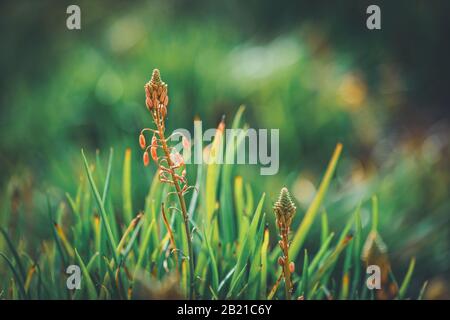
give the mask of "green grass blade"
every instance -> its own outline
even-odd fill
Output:
[[[123,167],[122,191],[123,203],[123,211],[125,219],[125,223],[129,223],[132,219],[133,213],[132,207],[131,174],[131,149],[127,148],[125,152]]]
[[[378,200],[377,196],[374,195],[372,198],[372,226],[371,230],[377,232],[378,228],[379,214]]]
[[[74,249],[76,259],[80,266],[84,277],[83,282],[86,283],[88,295],[89,299],[96,299],[97,297],[97,293],[94,284],[87,268],[79,254],[77,250],[78,249]]]
[[[152,219],[152,220],[146,230],[143,240],[140,244],[139,248],[139,252],[137,262],[135,266],[134,276],[135,276],[137,271],[143,268],[144,266],[143,261],[144,263],[144,257],[146,256],[146,252],[148,249],[148,245],[150,241],[152,232],[154,228],[155,224],[155,219]]]
[[[323,244],[326,240],[328,238],[329,232],[329,226],[327,213],[324,209],[321,216],[321,244]]]
[[[219,284],[219,278],[218,269],[214,253],[210,245],[208,238],[209,238],[206,234],[204,230],[203,232],[205,243],[207,247],[210,261],[210,266],[212,277],[212,288],[214,292],[218,292]]]
[[[218,289],[218,293],[220,293],[221,289],[225,287],[224,286],[229,279],[231,278],[234,273],[236,269],[236,266],[232,268],[222,280],[219,285]]]
[[[267,295],[267,285],[268,265],[267,267],[268,261],[267,255],[269,243],[269,228],[266,227],[264,231],[264,236],[262,245],[261,250],[261,268],[260,289],[260,299],[264,299]]]
[[[312,274],[313,272],[319,264],[326,253],[334,236],[334,233],[332,232],[321,246],[318,253],[314,256],[314,258],[309,266],[308,271],[309,274]]]
[[[264,201],[265,197],[265,194],[263,194],[259,202],[254,215],[250,226],[249,231],[240,251],[236,265],[237,272],[235,272],[231,281],[230,289],[227,296],[232,296],[234,288],[236,287],[241,271],[247,264],[247,260],[249,256],[253,251],[254,247],[257,237],[257,231],[260,221],[261,214]]]
[[[406,295],[409,284],[411,280],[412,274],[414,270],[415,266],[415,262],[416,262],[415,258],[412,258],[409,265],[407,272],[403,281],[400,287],[398,297],[400,299],[404,299]]]
[[[104,187],[102,197],[102,201],[105,206],[106,204],[106,198],[109,191],[110,182],[111,178],[112,165],[113,155],[113,148],[111,148],[110,151],[108,161],[107,169]]]
[[[26,276],[25,269],[23,266],[22,262],[19,255],[7,233],[3,228],[0,228],[0,232],[1,232],[7,244],[10,251],[13,256],[19,270],[19,274],[21,275],[23,281],[24,281]]]
[[[19,286],[19,291],[23,299],[28,299],[28,297],[25,288],[24,283],[21,277],[15,268],[12,262],[11,261],[4,253],[0,252],[0,256],[4,258],[12,272],[15,279]]]
[[[425,281],[422,287],[421,288],[418,298],[418,300],[422,300],[425,294],[426,289],[428,285],[428,281]]]
[[[324,176],[317,192],[302,221],[298,229],[293,238],[289,253],[292,260],[296,260],[302,246],[311,227],[315,217],[320,208],[321,205],[329,186],[332,177],[338,162],[342,149],[342,144],[338,143],[335,149],[331,159],[329,163]]]
[[[100,196],[92,175],[91,171],[90,171],[88,162],[86,158],[83,150],[81,150],[82,155],[89,182],[101,214],[102,220],[102,224],[105,228],[108,240],[113,257],[117,265],[119,260],[116,252],[117,244],[115,240],[109,223],[107,214],[101,197]]]
[[[304,262],[302,272],[301,283],[300,290],[300,294],[304,296],[304,297],[306,301],[309,297],[308,295],[308,291],[309,267],[309,260],[307,251],[305,248],[304,258]]]

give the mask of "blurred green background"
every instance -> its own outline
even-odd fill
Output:
[[[143,86],[154,68],[160,68],[171,98],[169,129],[192,128],[193,117],[200,116],[204,129],[215,127],[224,113],[230,122],[240,104],[246,105],[245,120],[252,128],[280,128],[280,172],[273,176],[259,176],[259,169],[253,166],[240,166],[237,172],[248,178],[257,194],[265,191],[272,203],[283,184],[291,189],[301,212],[308,206],[336,143],[344,143],[344,152],[326,203],[332,227],[340,229],[358,202],[363,201],[363,218],[369,215],[368,199],[375,193],[380,197],[380,231],[388,246],[394,270],[404,275],[411,255],[418,258],[412,286],[418,291],[425,280],[429,280],[428,298],[449,298],[450,266],[449,201],[450,169],[449,161],[450,43],[448,39],[450,3],[446,1],[377,1],[382,13],[382,30],[369,31],[366,27],[368,1],[325,2],[321,1],[228,1],[221,3],[206,1],[135,1],[75,1],[81,7],[82,30],[69,32],[66,27],[66,8],[73,1],[4,1],[0,4],[1,68],[0,91],[0,175],[1,203],[0,222],[13,230],[16,223],[28,224],[30,240],[48,237],[48,231],[38,223],[45,214],[45,194],[62,201],[65,192],[74,193],[82,170],[80,149],[84,148],[92,158],[97,149],[104,159],[112,146],[117,154],[114,165],[120,177],[122,156],[127,146],[133,150],[133,196],[142,206],[154,169],[143,169],[137,137],[140,129],[150,124],[150,117],[146,112]]]

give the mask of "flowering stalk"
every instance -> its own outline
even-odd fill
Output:
[[[159,70],[155,69],[149,82],[145,85],[146,101],[146,105],[153,119],[156,129],[146,128],[142,130],[139,139],[139,144],[144,151],[143,160],[145,167],[150,163],[150,156],[158,167],[158,173],[160,182],[174,185],[179,202],[184,223],[188,247],[188,254],[190,281],[189,298],[194,298],[194,264],[188,213],[184,196],[191,188],[187,182],[185,165],[184,160],[180,153],[168,145],[165,135],[165,123],[169,99],[168,96],[168,86],[161,79]],[[144,133],[148,131],[153,133],[150,145],[147,145]],[[183,145],[189,144],[183,136]]]
[[[294,263],[289,261],[289,236],[291,223],[296,210],[296,208],[291,198],[287,188],[282,188],[278,199],[273,208],[276,216],[276,223],[279,230],[279,237],[280,235],[279,245],[282,251],[283,255],[278,258],[278,264],[282,267],[285,284],[286,299],[290,300],[293,288],[291,277],[291,273],[294,272]]]

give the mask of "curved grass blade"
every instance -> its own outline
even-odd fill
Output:
[[[6,231],[1,227],[0,230],[7,244],[9,249],[15,260],[19,270],[21,276],[23,280],[24,281],[26,273],[19,255],[13,244]]]

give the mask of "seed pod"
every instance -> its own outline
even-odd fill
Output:
[[[146,142],[145,138],[143,134],[140,134],[139,139],[139,143],[141,148],[144,149],[146,148]]]
[[[151,146],[153,147],[150,148],[151,154],[151,156],[154,161],[157,162],[158,158],[157,155],[157,151],[156,147]]]
[[[291,261],[289,264],[289,269],[292,274],[295,270],[295,263]]]
[[[148,166],[149,162],[149,156],[147,151],[145,151],[143,155],[143,162],[145,166]]]

